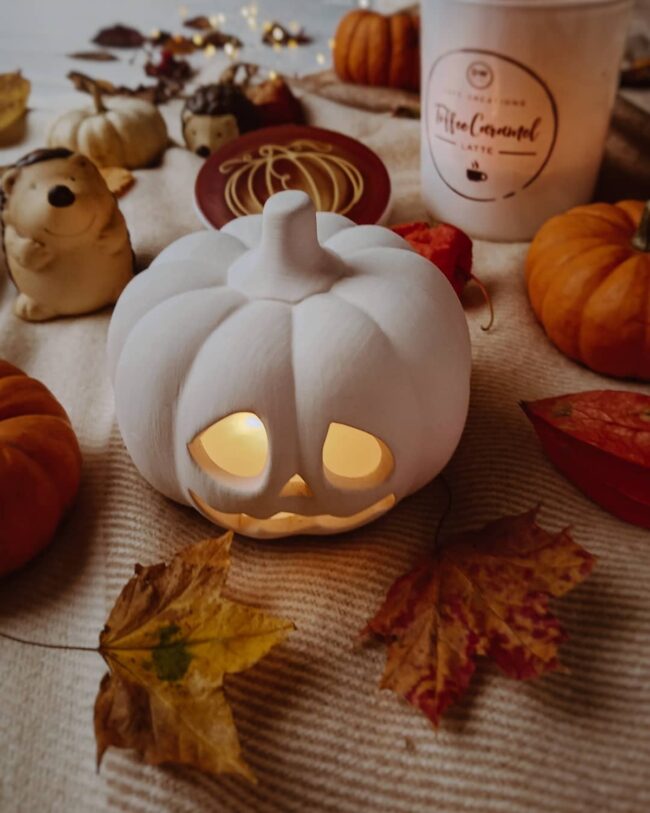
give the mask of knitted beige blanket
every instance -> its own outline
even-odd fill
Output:
[[[226,682],[246,757],[259,779],[257,786],[235,778],[211,779],[188,770],[150,768],[128,753],[110,751],[97,774],[91,710],[104,666],[97,654],[36,649],[0,640],[0,810],[5,813],[137,811],[141,813],[212,811],[299,813],[382,811],[454,813],[640,813],[650,806],[650,535],[606,514],[570,485],[547,461],[517,401],[606,386],[650,391],[642,386],[609,381],[567,360],[549,344],[527,305],[522,268],[527,245],[475,244],[475,270],[491,290],[497,322],[488,334],[479,329],[486,317],[477,289],[468,288],[464,301],[472,336],[474,366],[470,415],[463,439],[446,473],[454,496],[448,532],[479,526],[488,520],[542,503],[540,522],[552,531],[570,525],[576,540],[600,558],[594,575],[559,604],[559,615],[571,636],[561,654],[569,672],[530,682],[509,681],[487,663],[481,665],[467,697],[449,713],[437,732],[420,713],[377,687],[385,655],[380,648],[354,649],[354,637],[378,606],[389,584],[428,548],[444,499],[435,483],[374,524],[341,537],[268,542],[236,539],[229,590],[236,599],[293,619],[298,630],[255,668]],[[0,284],[0,355],[46,383],[69,411],[84,454],[83,481],[76,505],[53,545],[30,566],[0,583],[0,630],[47,642],[94,645],[108,612],[136,562],[150,564],[170,556],[182,546],[215,533],[215,528],[193,511],[170,502],[151,489],[134,468],[119,436],[105,360],[105,340],[110,313],[35,325],[22,322],[10,312],[15,290],[3,273]],[[192,210],[193,181],[201,160],[177,147],[169,150],[160,169],[137,172],[137,184],[121,201],[141,266],[170,241],[201,226]],[[385,159],[394,185],[393,223],[423,216],[419,195],[419,123],[353,109],[311,94],[305,98],[312,123],[343,130],[361,139]],[[621,149],[636,149],[617,132],[619,164],[631,166]],[[166,110],[170,122],[178,121],[178,107]]]

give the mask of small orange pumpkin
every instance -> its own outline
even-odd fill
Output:
[[[529,298],[534,311],[549,337],[562,352],[602,374],[650,380],[650,205],[639,201],[622,201],[616,204],[598,203],[576,207],[546,222],[533,240],[526,260],[526,274]]]
[[[336,31],[334,51],[334,67],[337,74],[343,81],[374,86],[382,86],[417,91],[419,87],[419,17],[403,11],[388,15],[366,10],[354,10],[343,16]]]
[[[70,507],[78,490],[80,479],[81,455],[77,439],[64,409],[45,386],[7,362],[0,360],[0,576],[22,566],[49,543],[62,517]]]

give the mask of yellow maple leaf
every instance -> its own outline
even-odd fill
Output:
[[[232,713],[224,693],[223,676],[249,669],[295,628],[291,622],[224,598],[221,593],[227,577],[232,532],[219,538],[206,540],[185,548],[168,563],[135,568],[135,575],[124,587],[101,634],[99,649],[111,671],[103,677],[95,705],[95,729],[98,765],[109,746],[135,749],[148,764],[172,763],[190,765],[211,774],[234,773],[255,780],[243,759]]]
[[[21,75],[20,71],[10,73],[0,74],[0,131],[5,130],[17,121],[25,112],[31,87],[31,83]]]
[[[122,196],[135,184],[136,178],[128,169],[121,167],[97,167],[110,191],[118,198]]]

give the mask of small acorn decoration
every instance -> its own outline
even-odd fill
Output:
[[[207,157],[224,144],[242,134],[258,127],[260,123],[256,107],[248,98],[241,84],[232,79],[200,87],[187,99],[182,112],[182,131],[187,147],[201,157]]]

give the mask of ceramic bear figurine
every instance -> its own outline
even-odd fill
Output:
[[[126,225],[115,199],[94,164],[85,157],[62,148],[36,150],[23,157],[2,176],[2,208],[3,244],[9,271],[20,293],[14,305],[14,312],[23,319],[37,321],[90,312],[114,303],[133,275],[133,254]]]

